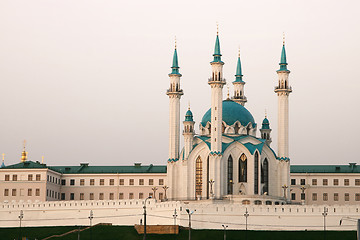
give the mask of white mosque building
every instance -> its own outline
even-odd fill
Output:
[[[211,89],[211,107],[205,114],[199,124],[200,133],[195,133],[193,114],[190,109],[186,112],[183,129],[184,146],[180,151],[180,100],[183,93],[181,86],[179,67],[176,46],[174,52],[172,70],[170,74],[170,86],[166,93],[169,97],[170,102],[169,131],[169,157],[167,165],[167,181],[169,188],[169,197],[173,199],[220,199],[229,198],[247,201],[251,199],[262,202],[275,200],[290,201],[290,187],[289,128],[288,123],[289,113],[288,98],[292,90],[289,83],[289,71],[287,67],[285,44],[283,44],[280,64],[280,68],[277,72],[279,79],[274,91],[278,96],[278,150],[277,154],[271,147],[271,130],[268,119],[264,119],[259,133],[260,137],[257,137],[257,124],[252,115],[245,107],[247,100],[244,94],[244,84],[239,53],[235,78],[232,83],[234,87],[234,97],[223,100],[223,87],[226,83],[223,73],[223,67],[224,63],[221,58],[219,35],[217,33],[213,59],[210,63],[212,71],[208,83]]]

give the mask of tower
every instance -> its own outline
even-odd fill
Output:
[[[270,128],[269,119],[268,121],[266,114],[265,117],[262,123],[262,128],[260,130],[261,134],[261,138],[267,140],[265,141],[268,146],[270,146],[271,142],[272,142],[271,135],[270,136],[272,129]]]
[[[184,126],[183,134],[184,138],[184,159],[187,159],[191,150],[192,150],[194,134],[195,134],[194,130],[194,126],[193,115],[190,109],[190,105],[185,115],[185,121],[183,122]]]
[[[176,161],[179,159],[179,155],[180,121],[180,99],[183,94],[183,90],[180,87],[180,77],[182,76],[179,72],[178,60],[177,53],[176,42],[175,47],[173,58],[172,71],[169,75],[170,79],[170,86],[166,93],[169,97],[169,144],[169,161]]]
[[[221,61],[220,45],[218,31],[217,33],[214,54],[213,53],[214,60],[210,63],[212,67],[212,77],[207,81],[211,88],[211,150],[209,158],[209,171],[210,179],[214,180],[214,196],[217,198],[221,196],[220,188],[221,182],[220,162],[222,154],[222,106],[223,92],[222,94],[223,86],[227,83],[223,77],[223,68],[224,62]]]
[[[278,76],[278,84],[275,88],[275,92],[278,97],[278,150],[279,168],[280,166],[279,173],[280,173],[279,178],[282,188],[287,189],[286,192],[287,200],[289,200],[290,190],[290,169],[289,146],[289,103],[288,101],[289,95],[292,91],[289,82],[289,76],[290,72],[287,68],[287,64],[285,47],[285,40],[283,40],[282,53],[281,52],[280,68],[277,72]]]
[[[234,91],[234,95],[232,99],[236,102],[244,106],[247,101],[247,99],[244,94],[244,87],[245,83],[242,79],[243,75],[242,76],[242,71],[240,57],[240,48],[239,50],[236,73],[235,78],[236,76],[234,83],[233,81]]]
[[[24,140],[23,146],[23,150],[21,156],[21,162],[25,162],[27,159],[27,152],[25,151],[26,141]]]

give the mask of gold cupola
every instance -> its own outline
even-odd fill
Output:
[[[21,156],[21,162],[25,162],[27,159],[27,152],[25,150],[26,140],[24,140],[23,149]]]

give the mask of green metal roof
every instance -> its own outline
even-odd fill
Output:
[[[265,117],[262,123],[262,129],[270,129],[269,122],[270,121],[266,118],[268,117]]]
[[[286,56],[285,45],[283,44],[282,50],[280,64],[279,62],[280,68],[278,71],[288,71],[287,66],[288,64],[287,63]]]
[[[172,67],[172,72],[169,74],[173,74],[182,75],[179,73],[178,58],[177,53],[177,49],[175,47],[173,58],[173,63],[171,69]]]
[[[193,121],[193,115],[190,109],[189,108],[185,115],[185,121]]]
[[[360,167],[355,164],[350,164],[348,165],[291,165],[290,168],[291,173],[360,173]]]
[[[213,62],[218,62],[222,63],[221,58],[220,47],[219,37],[217,34],[216,38],[216,42],[215,44],[214,55],[213,53],[214,58]]]
[[[243,82],[242,77],[243,77],[242,72],[240,57],[239,55],[238,59],[236,73],[235,77],[236,77],[235,81],[233,82]]]
[[[42,164],[38,162],[26,161],[27,162],[11,165],[4,168],[5,169],[42,169],[46,168],[60,173],[67,174],[89,174],[93,173],[96,174],[105,173],[103,174],[110,173],[167,173],[167,165],[153,165],[143,166],[139,165],[127,166],[90,166],[87,164],[82,164],[78,166],[47,166],[46,164]]]

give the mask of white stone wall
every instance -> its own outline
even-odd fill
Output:
[[[289,122],[288,124],[289,118],[288,96],[286,93],[282,93],[280,92],[278,96],[278,157],[289,157]]]
[[[169,159],[175,159],[179,158],[179,149],[180,119],[180,99],[181,98],[176,95],[169,95],[169,102],[170,100],[169,107]]]

